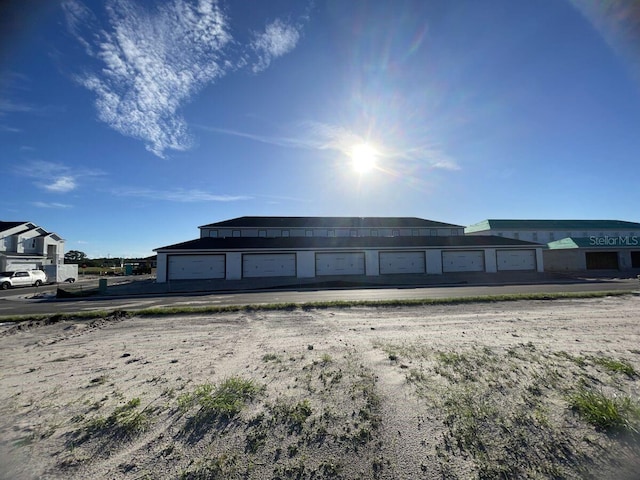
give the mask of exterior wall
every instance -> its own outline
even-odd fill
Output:
[[[489,248],[484,250],[484,256],[485,272],[490,273],[497,273],[497,265],[496,248]]]
[[[631,269],[631,251],[629,250],[622,250],[618,252],[618,258],[620,269],[621,270],[627,270]]]
[[[442,274],[442,249],[430,249],[426,251],[426,274]]]
[[[301,251],[297,253],[297,272],[298,278],[311,278],[315,277],[315,252],[311,251]]]
[[[538,248],[537,247],[536,252],[537,272],[541,272],[540,273],[545,271],[545,261],[542,248]]]
[[[226,255],[226,279],[233,280],[242,279],[242,252],[228,252]]]
[[[156,277],[156,283],[164,283],[168,281],[167,262],[167,254],[158,252],[157,256]]]
[[[380,275],[379,268],[379,257],[378,250],[365,250],[365,271],[367,276],[376,276]]]
[[[320,237],[381,237],[404,236],[460,236],[464,235],[464,228],[396,228],[333,228],[329,227],[321,228],[251,228],[245,228],[239,227],[234,229],[226,228],[201,228],[200,237],[203,238],[212,236],[217,238],[230,237],[237,236],[253,238],[262,236],[269,238],[275,238],[286,236],[297,237],[307,236]]]

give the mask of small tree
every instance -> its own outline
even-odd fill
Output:
[[[71,250],[66,253],[65,252],[64,258],[65,262],[70,263],[79,263],[84,261],[87,257],[87,256],[84,252],[75,250]]]

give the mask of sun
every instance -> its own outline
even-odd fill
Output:
[[[371,145],[364,143],[358,144],[352,147],[350,154],[352,161],[353,168],[360,173],[365,173],[375,168],[378,153]]]

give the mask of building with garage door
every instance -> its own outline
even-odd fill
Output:
[[[543,254],[545,270],[550,271],[620,270],[625,271],[640,269],[640,223],[615,220],[510,220],[488,219],[465,228],[465,234],[470,236],[483,235],[494,235],[506,238],[519,239],[544,244]]]
[[[462,226],[417,218],[399,217],[241,217],[199,227],[201,238],[157,249],[157,282],[188,280],[237,280],[281,277],[291,279],[351,279],[389,276],[390,283],[395,275],[440,275],[447,273],[514,271],[543,271],[541,247],[530,242],[494,236],[465,236]]]
[[[11,222],[0,221],[0,271],[40,269],[47,265],[55,265],[63,263],[64,253],[64,240],[56,234],[48,231],[32,222],[15,221]]]

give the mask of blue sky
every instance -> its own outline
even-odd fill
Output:
[[[421,0],[417,1],[191,0],[54,0],[5,2],[0,13],[0,175],[3,193],[0,220],[30,220],[66,238],[66,250],[82,250],[90,256],[147,256],[155,248],[198,237],[197,226],[242,215],[416,216],[465,226],[487,218],[592,218],[640,221],[640,5],[637,1],[547,0],[524,2],[509,0]],[[363,173],[352,168],[351,149],[366,142],[375,151],[375,168]]]

